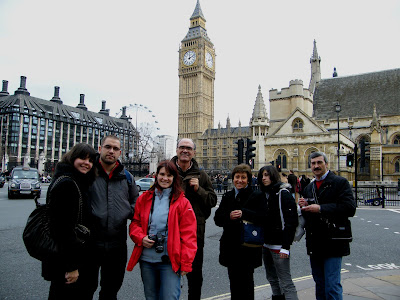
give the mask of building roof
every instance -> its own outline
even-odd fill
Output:
[[[400,115],[400,69],[389,70],[344,77],[338,77],[321,80],[317,86],[314,96],[313,101],[314,118],[318,120],[333,119],[337,117],[335,105],[338,100],[341,106],[340,117],[368,117],[372,116],[374,108],[374,104],[376,104],[376,110],[378,115]]]
[[[239,127],[221,128],[211,129],[207,129],[202,136],[202,138],[207,137],[213,136],[213,135],[217,137],[224,137],[221,135],[225,135],[238,134],[239,132],[239,128],[241,131],[241,135],[243,136],[247,136],[251,133],[249,125],[245,127]]]
[[[4,96],[0,97],[0,114],[15,112],[16,111],[22,114],[34,115],[40,117],[48,118],[76,124],[84,124],[90,126],[102,128],[107,127],[111,127],[121,129],[125,129],[135,130],[132,124],[120,118],[111,117],[107,115],[89,111],[77,107],[73,107],[55,102],[30,96],[29,93],[16,93],[18,94]]]

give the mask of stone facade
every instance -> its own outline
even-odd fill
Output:
[[[202,90],[197,90],[188,83],[183,74],[186,69],[182,66],[182,56],[185,52],[183,41],[180,53],[180,73],[179,120],[178,137],[192,137],[197,145],[196,157],[201,167],[209,172],[228,173],[237,163],[235,143],[239,138],[256,140],[256,154],[253,167],[255,172],[265,165],[273,163],[281,166],[282,171],[294,170],[297,175],[312,175],[309,165],[309,155],[316,151],[322,151],[327,154],[330,169],[352,181],[355,176],[355,167],[346,167],[346,155],[357,150],[357,171],[359,180],[380,181],[397,181],[400,177],[400,69],[383,71],[344,77],[339,77],[335,68],[333,78],[321,79],[321,59],[318,53],[315,40],[310,60],[311,68],[311,79],[308,87],[303,87],[303,80],[291,80],[288,87],[283,88],[279,91],[275,89],[269,90],[270,118],[268,118],[263,97],[259,88],[250,122],[248,127],[231,127],[229,116],[225,129],[219,124],[217,129],[212,129],[214,99]],[[214,74],[205,73],[201,60],[192,74],[196,79],[197,87],[207,86],[210,91],[214,90]],[[183,88],[190,86],[196,98],[191,97],[193,105],[189,107],[184,100],[190,96]],[[202,37],[203,42],[195,45],[207,44],[207,38]],[[203,98],[205,106],[196,105]],[[198,53],[204,53],[204,48],[199,47]],[[336,111],[336,104],[340,104],[340,112]],[[194,15],[200,6],[198,1]],[[185,127],[190,119],[191,125]]]

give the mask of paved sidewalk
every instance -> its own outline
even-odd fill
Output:
[[[387,300],[400,300],[400,270],[387,270],[385,271],[374,271],[363,273],[349,273],[345,271],[342,274],[342,283],[344,292],[343,299],[346,300],[362,300],[366,299]],[[308,300],[315,299],[315,293],[314,282],[311,276],[308,276],[296,279],[295,284],[298,291],[299,300]],[[271,290],[269,285],[256,287],[255,300],[262,300],[271,299]]]

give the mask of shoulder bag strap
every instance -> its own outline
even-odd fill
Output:
[[[58,183],[62,180],[66,178],[70,178],[73,181],[77,188],[79,195],[78,212],[78,216],[76,224],[82,223],[82,204],[83,206],[82,199],[82,195],[80,189],[75,180],[71,177],[66,175],[62,175],[56,179],[51,188],[48,192],[49,201],[48,204],[50,204],[51,198],[51,192]]]
[[[288,189],[284,188],[281,188],[277,194],[279,197],[279,207],[281,220],[282,226],[282,230],[284,230],[285,226],[285,224],[283,216],[281,201],[281,193],[284,189],[285,190],[290,193]]]

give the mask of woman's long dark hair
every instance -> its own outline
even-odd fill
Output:
[[[79,143],[74,145],[72,149],[65,154],[63,156],[59,163],[64,163],[74,167],[74,163],[77,158],[84,159],[89,158],[90,162],[94,162],[96,156],[96,152],[92,146],[88,144],[84,143]],[[92,167],[92,168],[87,174],[91,179],[94,178],[94,167]]]
[[[258,183],[262,191],[263,189],[263,192],[266,188],[262,181],[264,171],[266,171],[267,172],[269,176],[271,181],[271,185],[275,185],[277,183],[281,182],[281,178],[278,171],[277,170],[274,166],[270,165],[269,165],[261,168],[258,173]]]
[[[183,191],[181,185],[181,179],[179,175],[178,170],[176,166],[172,161],[168,160],[163,160],[165,161],[162,161],[158,164],[156,172],[156,176],[154,185],[149,189],[154,191],[156,187],[157,188],[161,189],[161,188],[157,180],[157,177],[160,171],[163,166],[165,168],[166,172],[173,176],[173,181],[171,186],[172,190],[171,191],[170,198],[172,201],[173,197],[178,198],[178,197]]]

